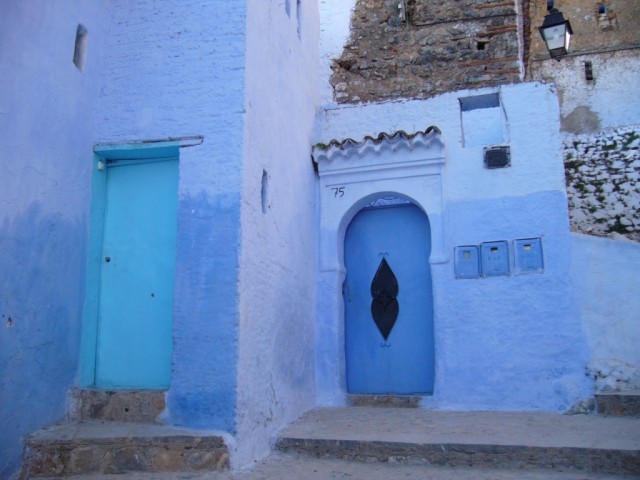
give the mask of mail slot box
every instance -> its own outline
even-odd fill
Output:
[[[507,241],[495,241],[493,242],[485,242],[481,244],[481,275],[485,277],[496,276],[506,276],[510,275],[509,260],[509,250]]]
[[[544,273],[544,265],[541,238],[529,238],[527,239],[518,239],[513,241],[514,259],[514,274],[537,273]]]
[[[455,247],[455,272],[456,278],[478,278],[480,275],[480,259],[478,246],[474,245],[470,245],[466,246],[459,246]]]

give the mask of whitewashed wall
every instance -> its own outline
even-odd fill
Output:
[[[637,95],[629,93],[640,85],[640,58],[635,49],[604,54],[596,54],[574,57],[567,57],[558,62],[554,61],[534,62],[531,67],[530,75],[534,78],[556,84],[561,104],[561,131],[573,134],[595,133],[608,128],[635,124],[639,123],[640,99]],[[594,79],[590,81],[585,78],[585,61],[591,61]]]
[[[316,253],[315,176],[310,156],[313,121],[318,102],[318,10],[316,1],[253,0],[248,3],[245,113],[241,221],[239,352],[238,361],[237,448],[231,458],[235,465],[241,465],[268,454],[272,437],[286,424],[315,404],[314,334],[315,268]]]
[[[580,306],[581,317],[591,350],[589,370],[595,381],[597,391],[636,389],[640,388],[640,309],[640,244],[630,241],[601,238],[579,234],[572,234],[572,266],[571,270],[576,297]]]

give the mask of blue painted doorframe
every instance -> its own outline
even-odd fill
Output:
[[[428,394],[433,392],[434,376],[434,345],[432,287],[429,261],[431,233],[427,216],[415,204],[362,210],[352,219],[345,236],[345,255],[346,277],[343,289],[345,308],[345,347],[347,392],[357,394]],[[374,320],[372,313],[372,283],[384,258],[397,282],[397,319],[386,339]]]
[[[173,299],[177,220],[178,158],[181,141],[95,146],[92,193],[91,226],[87,270],[87,285],[84,315],[80,377],[80,386],[114,389],[167,389],[171,375],[173,316]]]

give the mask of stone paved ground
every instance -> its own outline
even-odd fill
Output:
[[[275,454],[264,461],[257,464],[253,469],[239,472],[187,473],[138,474],[116,475],[93,475],[77,477],[64,477],[68,480],[250,480],[412,480],[584,480],[621,480],[635,478],[628,476],[619,476],[577,472],[553,472],[546,470],[506,470],[434,467],[419,465],[410,465],[350,462],[333,459],[319,459],[308,457],[297,457],[279,454]]]

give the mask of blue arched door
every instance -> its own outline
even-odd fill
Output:
[[[345,255],[346,277],[343,289],[345,308],[345,350],[348,393],[356,394],[428,394],[433,392],[434,376],[434,342],[432,288],[429,260],[431,235],[428,217],[415,205],[405,204],[387,207],[362,209],[354,218],[347,229],[345,240]]]

